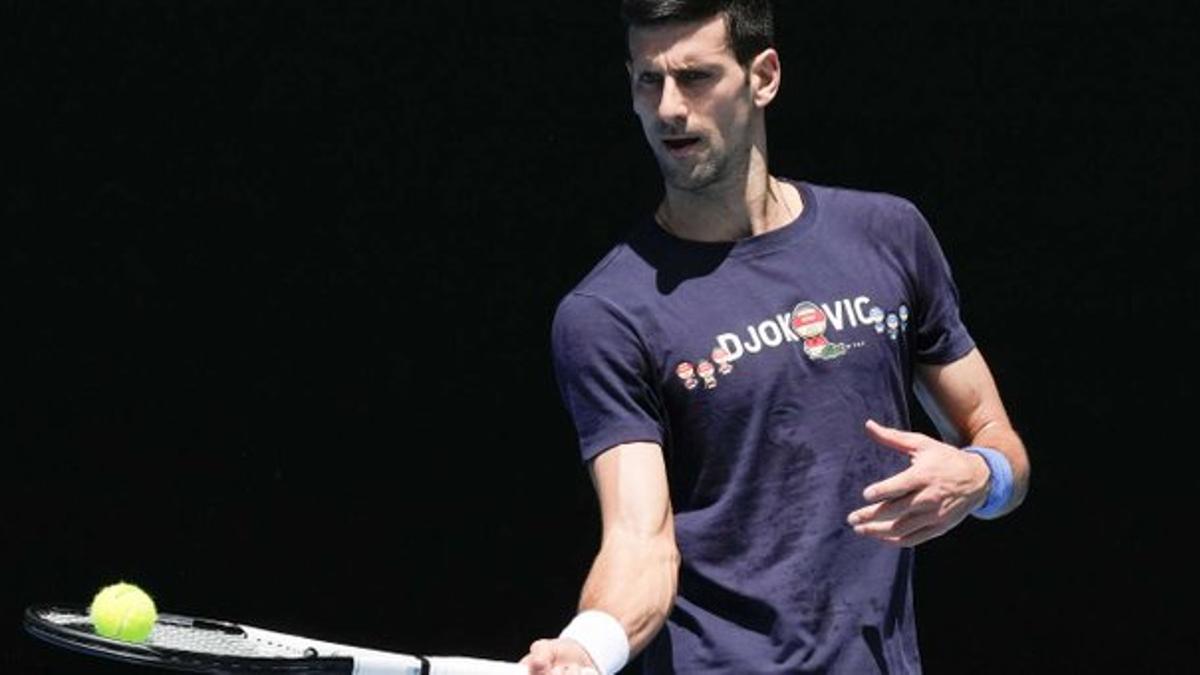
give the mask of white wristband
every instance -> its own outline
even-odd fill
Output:
[[[560,634],[559,638],[569,638],[579,643],[588,654],[602,675],[613,675],[626,665],[630,651],[628,639],[623,628],[617,619],[611,615],[599,610],[585,610],[577,615]]]

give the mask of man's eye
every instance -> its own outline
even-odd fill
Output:
[[[709,73],[698,71],[686,71],[679,74],[678,79],[684,82],[696,82],[704,80],[709,77]]]
[[[638,83],[646,85],[656,85],[661,83],[662,79],[660,75],[653,73],[643,73],[638,76]]]

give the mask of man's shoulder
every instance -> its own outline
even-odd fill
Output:
[[[920,214],[914,203],[906,198],[892,193],[848,187],[805,183],[823,213],[828,216],[841,216],[886,218],[890,217],[907,219]]]
[[[815,204],[822,231],[832,241],[844,245],[867,242],[905,248],[928,233],[929,227],[922,213],[912,201],[892,193],[851,188],[805,184]]]
[[[611,247],[593,266],[565,295],[564,300],[580,295],[601,297],[616,300],[638,296],[640,288],[653,281],[653,267],[638,250],[635,241],[639,235],[640,226],[634,225],[625,236]]]
[[[616,326],[623,326],[622,330],[632,328],[639,303],[644,303],[653,286],[653,271],[637,252],[627,237],[612,246],[604,256],[571,288],[560,297],[554,314],[553,331],[557,342],[569,343],[595,339],[602,334],[608,334]]]

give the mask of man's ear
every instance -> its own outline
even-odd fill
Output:
[[[774,99],[778,92],[781,79],[781,65],[778,53],[774,48],[768,48],[756,56],[752,61],[749,68],[750,85],[755,105],[763,109]]]

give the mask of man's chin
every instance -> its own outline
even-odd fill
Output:
[[[715,183],[718,173],[710,162],[681,161],[670,157],[658,157],[658,164],[665,183],[675,189],[687,191],[697,191]]]

